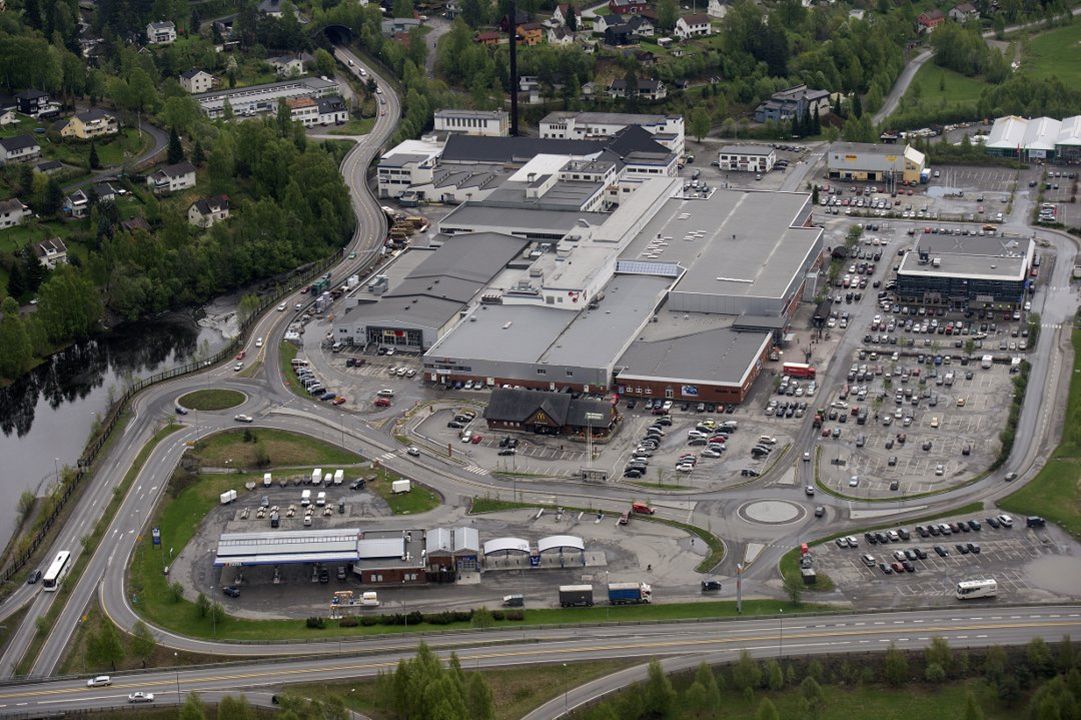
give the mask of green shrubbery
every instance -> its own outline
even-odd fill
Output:
[[[524,611],[519,609],[509,610],[466,610],[444,611],[436,613],[422,613],[418,611],[407,613],[395,613],[342,618],[339,622],[339,627],[354,627],[358,626],[371,627],[378,625],[387,626],[416,626],[423,623],[442,626],[460,623],[470,623],[483,612],[495,622],[512,621],[521,621],[525,620]],[[323,629],[324,625],[313,625],[310,617],[307,627]]]

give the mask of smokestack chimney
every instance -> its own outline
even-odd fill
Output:
[[[517,44],[516,33],[517,25],[516,21],[517,15],[515,0],[510,0],[508,29],[509,33],[510,78],[511,82],[511,116],[510,133],[512,137],[518,135],[518,102],[519,80],[517,68],[516,48]]]

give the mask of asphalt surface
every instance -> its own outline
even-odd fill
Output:
[[[539,645],[533,638],[536,629],[524,628],[516,641],[499,645],[456,650],[464,668],[482,668],[619,658],[680,658],[665,661],[669,669],[696,664],[702,660],[718,662],[731,659],[743,649],[758,657],[870,651],[890,645],[911,649],[922,647],[933,637],[944,637],[952,647],[1024,643],[1036,636],[1055,637],[1081,631],[1081,606],[993,608],[977,605],[939,611],[831,616],[783,616],[735,621],[568,628],[564,639]],[[360,656],[345,650],[322,657],[188,669],[169,669],[113,675],[111,687],[87,688],[85,678],[60,678],[38,683],[13,683],[0,687],[0,714],[122,706],[131,691],[152,692],[159,703],[173,703],[192,691],[210,701],[242,689],[270,695],[282,684],[326,682],[369,677],[393,669],[399,659],[413,651],[372,649]],[[527,715],[528,720],[559,717],[565,710],[641,678],[645,668],[639,667],[573,689]],[[445,657],[450,651],[436,650]]]
[[[430,456],[409,458],[387,428],[377,429],[326,405],[291,395],[278,373],[278,345],[296,302],[306,304],[310,296],[297,295],[283,300],[289,312],[269,312],[251,332],[246,364],[262,363],[254,378],[240,378],[226,365],[149,388],[134,401],[132,420],[116,441],[48,556],[63,548],[81,555],[81,537],[88,533],[142,447],[162,424],[176,420],[172,405],[180,394],[209,385],[240,389],[249,397],[243,405],[223,413],[191,413],[182,429],[159,444],[143,468],[52,629],[32,669],[31,677],[44,678],[54,673],[83,611],[96,592],[105,611],[121,628],[131,629],[137,618],[124,578],[125,567],[173,468],[190,441],[233,425],[232,414],[241,412],[254,416],[258,425],[299,431],[345,445],[369,457],[393,454],[384,464],[439,491],[449,502],[480,493],[511,499],[512,491],[504,481],[468,472],[461,464]],[[769,652],[768,620],[763,625],[710,623],[584,628],[533,628],[424,636],[429,643],[442,649],[454,648],[481,666],[630,656],[723,654],[740,645],[762,655]],[[890,639],[914,648],[927,640],[922,630],[951,637],[951,643],[1023,642],[1034,635],[1059,636],[1078,624],[1075,607],[1062,611],[1045,608],[1017,611],[1000,608],[915,614],[894,613],[869,616],[840,635],[834,618],[792,621],[791,651],[807,652],[864,651]],[[381,638],[318,644],[278,643],[245,644],[186,638],[152,627],[159,642],[168,647],[233,657],[278,654],[294,657],[237,668],[181,671],[179,678],[184,691],[214,692],[311,680],[372,674],[408,654],[419,639]],[[335,284],[366,267],[380,254],[387,221],[368,188],[366,168],[397,125],[401,105],[384,78],[378,77],[386,102],[372,132],[359,140],[341,165],[359,222],[347,251],[357,253],[332,271]],[[977,499],[991,498],[1030,479],[1053,438],[1059,408],[1030,401],[1024,407],[1014,452],[1005,468],[972,485],[929,499],[891,503],[897,520]],[[795,463],[798,475],[808,471],[798,459],[816,438],[809,417],[799,426],[788,457],[756,482],[730,491],[672,494],[682,507],[667,507],[659,496],[659,516],[719,529],[738,505],[750,499],[781,498],[792,502],[794,491],[771,484]],[[0,713],[78,703],[81,708],[116,704],[133,686],[127,682],[89,692],[81,681],[58,680],[42,684],[12,685],[0,694]],[[518,496],[525,500],[621,509],[639,493],[629,488],[539,480],[517,487]],[[1033,303],[1046,322],[1069,320],[1077,303],[1067,280],[1076,250],[1073,238],[1042,230],[1037,234],[1057,248],[1058,259]],[[29,601],[31,608],[0,660],[0,674],[8,678],[36,632],[35,619],[47,611],[55,595],[40,593],[39,586],[23,586],[0,606],[0,621]],[[1069,376],[1058,345],[1064,333],[1044,331],[1034,353],[1030,397],[1061,397]],[[776,574],[776,560],[816,526],[803,526],[769,545],[744,575],[744,597],[760,592]],[[822,496],[815,503],[830,506],[831,530],[856,529],[868,521],[853,518],[852,511],[879,506]],[[161,693],[166,700],[176,672],[140,674],[138,688]],[[1028,234],[1026,201],[1018,201],[1005,229]],[[837,362],[819,377],[824,396],[840,383],[844,370]],[[377,653],[360,660],[303,658],[339,650],[343,655],[360,650]],[[857,333],[845,333],[835,355],[843,358],[860,342]],[[791,185],[801,183],[816,157],[791,175]],[[360,59],[339,48],[337,59],[361,67]],[[1001,480],[1007,470],[1019,471],[1021,478],[1007,487]],[[738,557],[731,552],[720,570],[733,571]],[[910,632],[900,635],[896,628],[910,622]],[[254,337],[266,338],[262,348],[254,348]],[[697,503],[690,515],[682,506]]]
[[[117,174],[125,171],[126,167],[137,167],[165,150],[169,139],[168,133],[146,121],[141,121],[139,128],[151,137],[152,143],[148,149],[125,165],[115,165],[95,171],[89,176],[73,183],[63,186],[66,193],[107,178],[115,178]]]

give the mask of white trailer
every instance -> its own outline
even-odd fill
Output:
[[[302,491],[301,504],[302,507],[306,507],[310,506],[311,502],[311,490],[306,489]]]
[[[330,472],[325,472],[323,479],[324,485],[329,486],[333,483],[333,474]]]
[[[321,483],[323,474],[321,468],[317,468],[312,471],[311,479],[311,483],[317,485]]]
[[[272,473],[268,472],[264,473],[263,480],[263,487],[268,488],[272,486]]]
[[[338,469],[334,471],[333,480],[333,485],[342,485],[344,478],[344,469]]]
[[[220,501],[222,505],[229,504],[237,499],[238,495],[236,490],[229,490],[220,494]]]
[[[411,491],[411,480],[401,479],[403,480],[397,480],[392,482],[392,494],[398,494],[407,493]]]

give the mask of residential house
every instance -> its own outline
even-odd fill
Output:
[[[348,111],[342,97],[337,95],[316,98],[316,102],[318,107],[319,121],[319,125],[342,124],[348,120]]]
[[[555,28],[550,28],[547,33],[547,41],[550,45],[566,47],[574,44],[575,38],[575,33],[571,31],[565,26],[560,26]]]
[[[849,10],[848,17],[855,20],[860,21],[864,20],[866,13],[865,9],[858,8],[854,8]]]
[[[282,18],[284,10],[284,4],[283,0],[260,0],[257,9],[258,13],[266,17]]]
[[[99,108],[93,108],[76,114],[61,123],[60,135],[65,138],[72,138],[80,140],[87,140],[114,135],[119,132],[119,122],[115,116]]]
[[[965,2],[956,5],[949,10],[948,15],[950,19],[962,24],[971,21],[979,19],[980,13],[972,3]]]
[[[692,37],[696,37],[709,35],[711,31],[709,14],[699,13],[680,17],[675,24],[674,35],[682,40],[686,40]]]
[[[55,237],[33,245],[33,250],[38,259],[40,264],[51,270],[55,269],[57,265],[68,263],[68,253],[66,245],[60,237]]]
[[[661,100],[667,97],[667,89],[663,81],[655,79],[646,79],[642,78],[637,80],[637,96],[641,99],[652,101]],[[609,96],[613,98],[625,98],[627,95],[627,84],[625,80],[621,78],[612,81],[609,85],[608,90]]]
[[[558,4],[551,18],[560,26],[566,26],[568,15],[572,11],[576,18],[580,17],[578,12],[574,7],[574,6],[567,3]]]
[[[713,18],[720,19],[724,18],[728,11],[729,3],[725,0],[709,0],[707,12],[708,15]]]
[[[797,116],[803,116],[804,112],[814,115],[816,108],[820,117],[830,112],[830,97],[828,91],[810,89],[804,83],[772,94],[769,100],[760,104],[755,111],[755,121],[760,123],[788,121]]]
[[[90,208],[90,199],[87,193],[81,189],[77,189],[69,195],[64,198],[62,209],[64,215],[76,219],[85,217],[89,214]]]
[[[922,33],[927,33],[931,32],[945,21],[945,14],[940,10],[936,8],[922,13],[916,17],[917,30]]]
[[[421,25],[420,20],[415,18],[390,18],[382,21],[381,26],[381,32],[384,37],[393,37],[400,34],[407,33]]]
[[[273,67],[279,77],[297,77],[305,74],[304,59],[302,55],[285,55],[268,58],[267,63]]]
[[[598,15],[593,20],[592,29],[592,33],[604,35],[609,24],[617,24],[621,22],[621,18],[613,15]]]
[[[0,113],[0,126],[5,126],[13,124],[17,122],[17,118],[14,110],[7,110]]]
[[[97,197],[99,202],[115,202],[117,197],[126,193],[126,191],[120,190],[115,187],[108,181],[93,184],[93,189],[94,193]]]
[[[526,103],[530,104],[536,104],[541,102],[541,84],[537,76],[528,75],[519,77],[519,92],[527,95]]]
[[[185,91],[191,94],[196,94],[210,91],[214,85],[214,76],[207,72],[199,69],[192,69],[181,74],[179,80],[181,85]]]
[[[229,198],[225,194],[213,197],[202,198],[192,203],[188,210],[188,223],[205,229],[229,217]]]
[[[487,46],[497,46],[503,42],[503,38],[500,32],[496,31],[482,31],[484,32],[479,32],[474,35],[474,42],[480,44]]]
[[[534,19],[531,13],[521,8],[517,8],[513,25],[516,26],[526,23],[531,23]],[[508,16],[504,15],[500,20],[498,27],[501,32],[507,34],[512,25]]]
[[[159,21],[149,23],[146,28],[147,40],[149,44],[170,44],[177,39],[176,25],[171,21]]]
[[[29,162],[38,159],[41,153],[41,149],[33,134],[21,134],[12,137],[0,138],[0,166],[12,162]]]
[[[530,46],[534,46],[540,44],[544,38],[543,27],[540,23],[532,22],[521,24],[517,26],[517,34],[520,42],[525,45]]]
[[[16,198],[9,199],[0,201],[0,229],[5,229],[19,225],[23,222],[26,217],[32,214],[29,208]]]
[[[163,194],[191,188],[196,185],[196,172],[194,166],[187,161],[167,166],[147,176],[147,184],[155,194]]]
[[[59,103],[50,101],[49,95],[42,91],[30,89],[16,94],[15,99],[18,111],[23,114],[37,118],[55,115],[59,112]]]
[[[604,32],[606,44],[616,46],[633,44],[637,43],[640,37],[652,37],[654,33],[654,25],[649,19],[641,15],[629,15],[624,18],[609,20]]]
[[[318,105],[315,99],[310,97],[298,97],[296,98],[289,98],[284,101],[290,111],[290,117],[292,121],[301,123],[306,127],[311,127],[315,125],[319,122],[319,110]]]
[[[611,13],[616,15],[635,14],[639,13],[648,6],[648,0],[609,0],[608,7]]]

